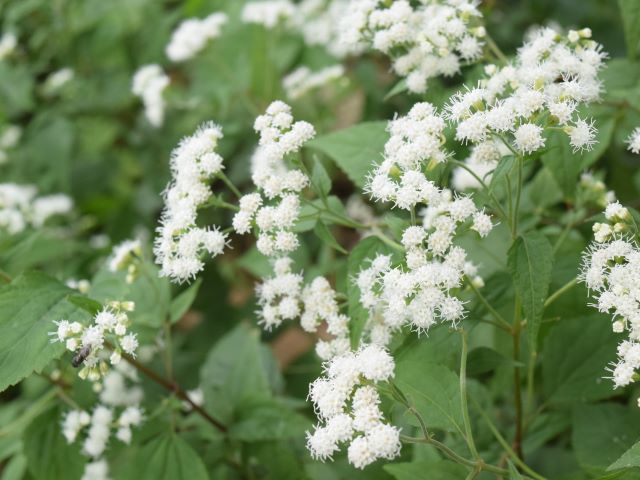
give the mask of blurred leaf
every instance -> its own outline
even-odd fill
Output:
[[[632,446],[619,458],[606,469],[608,470],[614,470],[623,468],[640,467],[640,442],[637,442]]]
[[[54,279],[43,274],[34,272],[21,275],[10,284],[0,288],[0,391],[16,383],[34,371],[39,372],[52,360],[61,356],[65,352],[64,344],[59,342],[53,343],[49,334],[57,329],[53,321],[65,319],[72,321],[86,319],[88,315],[68,300],[67,296],[73,291]]]
[[[71,478],[80,478],[83,471],[85,460],[81,455],[77,446],[68,444],[61,431],[61,411],[55,407],[35,418],[23,435],[23,450],[27,460],[27,466],[30,473],[39,480],[67,480]]]
[[[5,61],[0,61],[0,117],[4,116],[9,117],[18,115],[33,108],[33,80],[26,66],[22,65],[11,65]]]
[[[617,0],[621,11],[628,54],[630,58],[634,59],[636,56],[640,39],[640,3],[636,0]]]
[[[234,421],[229,430],[229,436],[234,439],[249,442],[290,438],[303,437],[305,431],[311,427],[311,421],[275,399],[255,398],[249,398],[238,406]]]
[[[469,351],[467,370],[468,375],[480,375],[494,370],[501,365],[505,364],[509,365],[513,365],[513,360],[506,357],[492,348],[486,347],[479,347]]]
[[[603,315],[594,314],[572,318],[563,318],[561,322],[551,330],[544,344],[542,374],[544,390],[549,403],[554,404],[572,404],[578,402],[587,402],[607,398],[615,395],[611,381],[603,378],[606,374],[605,367],[616,358],[617,336],[611,332],[611,321]]]
[[[66,296],[69,302],[87,312],[92,316],[99,312],[103,307],[101,303],[82,295],[73,294]]]
[[[384,470],[391,474],[397,480],[424,480],[427,473],[429,480],[458,480],[464,478],[468,472],[467,468],[459,464],[445,460],[420,460],[408,463],[394,463],[385,465]]]
[[[328,227],[324,222],[321,221],[316,223],[314,230],[314,232],[318,237],[323,242],[332,248],[344,254],[348,253],[337,241]]]
[[[530,347],[535,351],[538,333],[551,278],[553,250],[545,236],[537,232],[527,232],[517,238],[509,251],[508,263],[509,269],[513,278],[516,291],[520,298],[527,323],[527,328]]]
[[[144,446],[136,457],[136,461],[131,463],[122,476],[122,480],[138,480],[142,478],[152,478],[156,480],[205,480],[209,479],[206,466],[200,457],[186,441],[172,431],[156,438]]]
[[[171,301],[170,310],[170,322],[174,323],[180,320],[194,302],[200,288],[202,281],[199,277],[196,281],[183,291]]]
[[[377,122],[363,122],[354,126],[318,137],[308,142],[305,146],[319,151],[331,157],[353,182],[358,187],[363,187],[367,176],[372,170],[374,166],[381,162],[385,144],[389,136],[386,130],[386,122],[379,121]]]
[[[568,135],[561,131],[550,131],[546,146],[546,150],[541,158],[544,165],[551,173],[567,198],[572,197],[577,184],[579,175],[582,170],[582,165],[578,158],[573,154]]]
[[[314,157],[314,164],[311,177],[311,180],[314,186],[319,190],[318,193],[321,197],[326,197],[331,190],[332,183],[330,178],[320,160]]]

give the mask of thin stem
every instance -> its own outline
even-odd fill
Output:
[[[577,278],[574,278],[563,286],[557,290],[551,295],[547,299],[544,304],[545,309],[551,304],[570,289],[577,285]]]
[[[204,205],[219,207],[237,212],[241,209],[237,206],[229,203],[217,197],[213,197]]]
[[[502,327],[504,329],[509,332],[511,332],[511,325],[495,310],[484,296],[479,290],[473,283],[472,279],[467,279],[470,287],[476,295],[481,302]]]
[[[127,354],[123,353],[122,358],[144,375],[167,390],[175,394],[176,396],[190,405],[192,409],[204,418],[215,427],[223,433],[227,433],[227,427],[219,421],[214,418],[201,407],[192,401],[190,397],[186,393],[175,381],[170,381],[162,377]]]
[[[469,415],[467,400],[466,375],[466,371],[468,348],[466,332],[461,328],[462,346],[459,377],[461,398],[461,406],[466,440],[470,451],[473,457],[477,459],[480,459],[473,437]]]
[[[524,462],[522,460],[511,447],[505,438],[500,433],[487,414],[480,406],[477,401],[473,400],[474,404],[498,442],[504,449],[507,454],[514,462],[514,463],[530,476],[537,480],[546,480],[546,478],[536,472],[532,469]]]
[[[471,175],[473,176],[475,180],[479,182],[482,187],[493,202],[499,214],[506,222],[509,218],[499,202],[493,193],[482,179],[470,168],[463,162],[456,160],[450,159],[449,162],[467,171]]]
[[[373,235],[377,237],[381,240],[386,244],[397,250],[404,251],[404,247],[399,243],[390,238],[379,229],[375,227],[372,231]]]
[[[492,53],[504,64],[508,64],[508,59],[493,39],[486,33],[485,38],[487,45]]]
[[[522,408],[521,377],[519,364],[520,358],[521,317],[521,302],[519,296],[516,296],[514,316],[513,333],[513,349],[514,371],[514,395],[515,417],[515,429],[514,448],[520,458],[522,458],[522,425],[523,421]]]
[[[529,361],[527,376],[527,392],[526,411],[530,413],[533,408],[534,400],[534,391],[535,369],[535,365],[537,357],[537,353],[534,349],[530,352]]]
[[[523,170],[524,166],[522,157],[518,157],[518,168],[517,185],[515,205],[513,214],[512,229],[512,236],[515,238],[517,234],[517,230],[519,217],[519,210],[520,206],[521,196],[523,185]]]
[[[241,192],[236,187],[224,173],[224,172],[220,171],[217,175],[233,193],[237,198],[241,198],[242,196]]]

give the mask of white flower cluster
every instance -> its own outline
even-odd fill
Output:
[[[330,54],[341,59],[349,53],[359,53],[349,49],[340,39],[341,33],[341,23],[349,8],[350,0],[302,0],[297,6],[297,11],[294,17],[295,28],[301,33],[307,45],[319,45],[325,47]]]
[[[63,342],[67,350],[75,353],[72,362],[77,367],[83,366],[78,375],[83,379],[87,378],[93,382],[99,381],[109,370],[106,360],[105,341],[110,341],[115,349],[108,358],[112,366],[120,363],[122,352],[135,356],[138,343],[136,334],[127,332],[131,322],[127,314],[135,308],[133,302],[110,302],[108,306],[95,314],[92,325],[86,326],[76,321],[72,322],[64,319],[54,322],[57,326],[56,331],[50,333],[53,342]]]
[[[420,203],[427,204],[437,200],[440,194],[439,190],[423,173],[423,166],[430,167],[445,160],[448,155],[442,150],[444,122],[430,103],[416,103],[406,116],[394,119],[388,123],[389,139],[385,144],[383,161],[376,167],[367,182],[366,189],[376,201],[393,201],[399,208],[410,210]]]
[[[163,92],[170,82],[169,78],[157,64],[151,64],[140,67],[134,75],[132,83],[132,90],[133,94],[142,99],[145,111],[145,116],[151,125],[155,127],[161,127],[164,121],[165,105],[165,101],[163,97]]]
[[[357,0],[352,2],[350,8],[342,22],[342,41],[354,51],[360,51],[365,47],[371,47],[391,57],[394,71],[399,75],[405,77],[408,89],[413,92],[422,93],[426,90],[428,79],[440,75],[451,76],[458,73],[463,62],[474,62],[482,56],[484,44],[482,40],[486,32],[481,23],[482,19],[475,0],[423,0],[414,6],[407,0],[399,0],[392,2],[381,0]]]
[[[489,233],[493,226],[489,216],[476,208],[470,198],[462,197],[431,206],[424,210],[424,226],[410,226],[403,232],[402,243],[406,251],[404,261],[406,265],[393,267],[391,256],[379,255],[373,259],[369,267],[360,271],[356,279],[356,283],[361,292],[360,303],[369,310],[369,318],[364,330],[373,344],[388,345],[394,332],[406,324],[418,332],[426,331],[440,320],[455,324],[464,317],[464,305],[454,294],[455,290],[462,287],[465,275],[477,286],[482,286],[482,279],[477,276],[477,269],[467,258],[465,250],[453,244],[453,239],[460,225],[467,223],[483,237]]]
[[[45,81],[43,86],[43,90],[46,95],[53,95],[59,91],[62,87],[74,79],[75,73],[73,69],[69,67],[65,67],[54,72],[49,75]]]
[[[480,143],[488,139],[501,136],[512,143],[514,149],[523,154],[530,154],[545,147],[544,129],[550,126],[560,126],[567,135],[574,152],[591,149],[596,142],[593,121],[582,119],[576,114],[579,105],[597,100],[601,89],[598,73],[606,56],[600,45],[590,39],[591,33],[588,28],[563,36],[548,27],[537,31],[531,40],[521,47],[513,64],[501,68],[491,65],[485,67],[485,78],[481,80],[478,87],[459,92],[453,96],[447,108],[447,117],[456,124],[456,139],[463,142]]]
[[[228,19],[227,15],[220,12],[216,12],[203,19],[193,18],[185,20],[177,27],[173,33],[170,41],[166,48],[166,54],[169,59],[174,62],[181,62],[189,59],[193,57],[203,49],[208,41],[219,36],[223,25],[227,23]]]
[[[355,352],[351,352],[335,357],[324,365],[326,376],[314,381],[310,386],[310,396],[320,421],[313,432],[307,432],[307,445],[313,457],[323,460],[330,458],[340,449],[339,444],[348,443],[348,461],[360,470],[380,458],[391,460],[399,455],[401,447],[399,429],[384,422],[383,415],[379,407],[380,398],[375,388],[364,383],[376,383],[386,381],[393,377],[395,365],[392,357],[383,349],[374,345],[367,345]]]
[[[17,37],[12,33],[8,32],[3,34],[0,38],[0,61],[2,61],[6,58],[10,56],[15,50],[17,46]]]
[[[298,68],[292,72],[283,79],[283,87],[288,98],[294,100],[303,96],[313,90],[319,89],[339,79],[343,78],[344,74],[344,68],[340,65],[336,65],[327,67],[313,73],[308,67],[303,66]]]
[[[223,253],[227,237],[217,227],[203,228],[196,225],[198,209],[210,199],[212,193],[209,183],[223,168],[222,158],[215,150],[222,135],[220,127],[211,122],[202,124],[193,135],[183,139],[178,146],[172,151],[170,163],[172,178],[164,193],[165,206],[154,248],[157,263],[161,265],[161,274],[179,282],[187,281],[195,276],[205,266],[201,256],[205,252],[213,256]]]
[[[584,256],[581,278],[589,289],[596,302],[593,306],[603,313],[612,314],[614,332],[621,333],[628,330],[629,339],[621,342],[618,347],[618,360],[610,369],[615,388],[626,386],[637,379],[636,371],[640,366],[640,251],[635,243],[621,238],[614,238],[602,243],[594,242]]]
[[[20,126],[14,125],[8,125],[2,132],[0,135],[0,165],[7,163],[9,160],[9,155],[7,151],[15,147],[18,143],[22,135],[22,130]]]
[[[632,219],[628,209],[622,206],[619,202],[615,201],[608,204],[605,210],[605,216],[607,223],[596,222],[593,226],[594,238],[597,243],[602,243],[612,239],[615,236],[619,236],[627,232],[629,228],[629,224]]]
[[[586,202],[601,208],[605,208],[607,205],[616,201],[616,196],[614,191],[608,190],[604,182],[595,177],[593,173],[589,172],[584,172],[581,175],[579,184],[581,188],[578,192],[583,197]]]
[[[5,230],[10,234],[16,234],[22,232],[29,226],[37,228],[42,227],[47,220],[52,217],[69,213],[73,207],[73,201],[65,194],[56,194],[37,197],[37,187],[30,185],[19,185],[11,183],[0,184],[0,230]]]
[[[86,428],[86,436],[83,443],[83,453],[95,459],[101,457],[107,446],[112,430],[116,428],[116,438],[126,444],[130,443],[132,435],[131,427],[139,426],[142,421],[142,410],[136,406],[126,407],[116,419],[113,409],[99,403],[93,410],[92,414],[82,410],[70,410],[64,417],[62,423],[62,431],[68,443],[74,443],[82,431]]]
[[[494,171],[502,157],[510,154],[509,149],[499,141],[493,140],[488,140],[483,142],[473,145],[470,156],[464,162],[468,170],[462,167],[456,167],[453,172],[451,184],[455,190],[461,191],[480,188],[482,184],[468,171],[470,170],[487,185],[490,182]]]
[[[635,154],[640,154],[640,127],[636,127],[627,139],[626,141],[628,146],[628,150]]]
[[[244,23],[256,24],[263,25],[266,29],[271,29],[281,24],[288,24],[296,13],[296,7],[290,0],[265,0],[246,3],[242,11],[241,18]]]
[[[240,199],[240,210],[233,218],[233,227],[236,232],[242,234],[250,232],[253,220],[259,229],[257,248],[265,256],[276,257],[288,254],[298,248],[298,239],[292,229],[299,215],[300,206],[299,193],[308,185],[308,178],[301,170],[288,168],[285,163],[285,156],[298,151],[305,142],[314,137],[315,131],[312,125],[303,121],[294,122],[290,106],[280,101],[275,101],[267,109],[265,114],[257,117],[253,128],[260,134],[260,145],[252,159],[252,179],[259,192],[246,195]]]

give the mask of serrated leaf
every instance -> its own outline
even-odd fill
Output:
[[[308,142],[306,146],[321,152],[333,159],[338,166],[358,187],[362,188],[365,184],[366,177],[376,164],[380,163],[385,144],[389,136],[386,130],[386,122],[379,121],[377,122],[363,122],[349,128],[318,137]]]
[[[170,432],[151,441],[142,448],[136,457],[136,461],[131,463],[121,478],[125,480],[138,480],[144,478],[152,478],[156,480],[208,480],[209,478],[205,464],[200,457],[187,442],[175,433]]]
[[[320,221],[316,223],[314,228],[314,232],[321,240],[332,248],[344,254],[348,253],[337,241],[328,227],[324,222]]]
[[[632,59],[635,59],[640,41],[640,3],[636,0],[618,0],[618,4],[620,9],[623,22],[624,30],[628,53],[628,56]]]
[[[314,165],[312,171],[311,180],[314,187],[318,190],[318,194],[322,197],[326,197],[331,190],[332,184],[331,180],[320,160],[314,157]]]
[[[55,408],[47,411],[33,420],[23,435],[23,451],[27,459],[27,466],[30,473],[39,480],[66,480],[72,478],[81,478],[85,461],[76,446],[68,444],[61,432],[61,412]]]
[[[547,400],[551,404],[573,404],[577,402],[587,402],[607,398],[615,395],[611,381],[603,378],[606,374],[605,369],[608,363],[616,359],[617,336],[611,331],[611,322],[606,316],[594,314],[589,316],[582,316],[575,318],[563,318],[561,322],[551,330],[544,343],[542,371],[543,385]]]
[[[368,315],[368,311],[364,308],[360,302],[360,290],[353,280],[361,270],[368,267],[368,262],[365,260],[371,260],[378,254],[384,255],[393,253],[391,248],[376,237],[368,237],[359,242],[356,246],[350,253],[347,261],[348,279],[347,291],[348,295],[348,310],[350,319],[349,326],[351,343],[354,348],[358,346]]]
[[[35,272],[21,275],[10,284],[0,288],[0,391],[16,383],[35,371],[39,372],[52,360],[61,356],[65,346],[61,343],[52,343],[49,333],[56,330],[53,321],[62,319],[75,320],[88,320],[88,314],[68,300],[68,295],[75,292],[49,276]]]
[[[170,322],[174,323],[180,320],[194,302],[199,290],[201,283],[201,279],[197,279],[196,281],[172,300],[169,311]]]
[[[516,291],[522,301],[522,307],[527,323],[529,343],[532,349],[536,350],[536,343],[549,286],[551,280],[553,249],[546,237],[538,232],[527,232],[517,238],[511,247],[508,254],[508,266],[513,279]]]

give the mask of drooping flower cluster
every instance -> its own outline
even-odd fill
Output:
[[[451,76],[459,72],[462,63],[476,61],[482,56],[485,32],[481,15],[477,8],[477,2],[472,0],[428,0],[420,2],[414,7],[408,0],[399,0],[392,2],[381,0],[358,0],[351,2],[350,8],[341,25],[343,42],[356,52],[369,46],[391,57],[394,71],[399,75],[406,78],[407,87],[411,92],[422,93],[427,89],[427,82],[429,78],[441,75]]]
[[[636,127],[627,139],[628,150],[635,154],[640,154],[640,127]]]
[[[456,139],[463,142],[480,143],[495,137],[501,137],[510,143],[515,150],[522,154],[530,154],[544,148],[546,140],[543,132],[550,127],[560,127],[567,135],[574,152],[591,149],[596,142],[593,121],[580,118],[577,112],[580,105],[597,100],[601,89],[598,73],[606,56],[600,45],[590,39],[590,30],[571,31],[566,37],[549,28],[544,28],[537,31],[530,40],[520,48],[514,63],[501,68],[491,65],[485,67],[485,78],[480,81],[478,87],[459,92],[453,96],[447,108],[447,116],[456,126]]]
[[[22,232],[29,226],[41,228],[50,217],[69,213],[73,207],[73,201],[65,194],[56,194],[37,197],[37,187],[30,185],[19,185],[11,183],[0,184],[0,231],[4,230],[11,234],[16,234]]]
[[[136,72],[133,78],[132,85],[132,90],[133,94],[142,99],[145,111],[145,116],[151,125],[155,127],[161,127],[164,121],[165,105],[165,101],[163,97],[163,92],[170,82],[169,78],[157,64],[151,64],[140,67]]]
[[[262,25],[266,28],[271,29],[281,24],[285,24],[289,23],[296,13],[296,7],[290,0],[266,0],[264,1],[256,1],[246,3],[241,14],[241,18],[244,23],[249,23]]]
[[[170,41],[166,48],[166,54],[169,59],[174,62],[181,62],[189,59],[193,57],[203,49],[210,40],[220,36],[222,26],[227,23],[228,19],[227,15],[220,12],[216,12],[202,19],[192,18],[185,20],[174,30]]]
[[[244,196],[240,201],[240,210],[233,219],[233,226],[237,233],[243,234],[249,232],[253,221],[259,229],[257,248],[264,256],[277,257],[288,254],[298,247],[298,239],[292,229],[299,216],[300,203],[299,194],[308,184],[308,177],[300,169],[289,169],[285,162],[285,157],[298,151],[305,142],[314,137],[315,131],[312,125],[303,121],[294,122],[290,106],[280,101],[275,101],[267,109],[265,114],[258,117],[253,126],[260,135],[260,145],[252,159],[252,179],[259,192]]]
[[[383,161],[376,167],[368,180],[366,189],[375,200],[386,202],[391,201],[400,208],[410,210],[418,204],[429,204],[439,198],[439,191],[435,184],[427,179],[423,172],[423,167],[428,168],[445,160],[447,156],[442,147],[445,123],[430,103],[416,103],[406,116],[394,119],[388,123],[389,139],[385,144]]]
[[[482,187],[476,176],[486,184],[490,183],[494,171],[502,157],[511,153],[506,146],[500,142],[495,140],[487,140],[473,146],[470,155],[464,162],[467,168],[460,167],[456,167],[453,172],[452,179],[452,185],[455,190],[462,191],[469,189],[476,189]]]
[[[299,67],[288,75],[283,80],[283,87],[286,93],[287,97],[293,100],[300,98],[309,92],[313,90],[319,89],[343,77],[344,75],[344,68],[340,64],[324,68],[313,73],[308,67]]]
[[[583,257],[583,266],[580,279],[586,284],[596,302],[592,305],[603,313],[612,314],[613,331],[617,333],[628,332],[629,339],[621,342],[618,347],[618,360],[610,369],[615,388],[626,386],[634,381],[634,376],[640,364],[640,250],[635,242],[618,237],[601,242],[595,241]]]
[[[212,192],[209,184],[223,169],[222,157],[215,150],[222,135],[220,127],[209,121],[200,126],[192,136],[184,138],[172,152],[170,163],[172,178],[164,193],[165,206],[154,248],[157,263],[161,265],[161,274],[179,282],[187,281],[195,276],[205,266],[202,257],[205,252],[213,256],[221,254],[226,244],[226,234],[222,233],[217,227],[207,228],[200,227],[196,224],[198,209],[210,199]]]
[[[383,415],[379,407],[380,398],[375,388],[365,383],[375,383],[387,381],[393,377],[395,365],[392,357],[383,349],[374,345],[367,345],[355,352],[350,352],[333,358],[323,366],[326,376],[314,381],[310,386],[310,397],[320,421],[313,432],[307,432],[307,445],[313,457],[323,460],[330,458],[340,449],[340,444],[349,443],[347,451],[349,462],[357,468],[361,469],[381,458],[390,460],[399,455],[401,446],[399,437],[400,433],[399,429],[384,422]]]
[[[95,382],[99,381],[109,370],[106,358],[108,357],[112,366],[120,363],[123,352],[134,357],[138,346],[137,334],[127,332],[131,322],[127,314],[135,308],[133,302],[110,302],[107,307],[95,314],[92,325],[86,326],[77,321],[71,322],[65,319],[54,322],[57,326],[56,332],[51,332],[52,341],[64,343],[67,350],[75,353],[72,362],[77,367],[83,366],[78,373],[80,377]],[[105,342],[110,342],[114,352],[109,355],[106,350]]]

